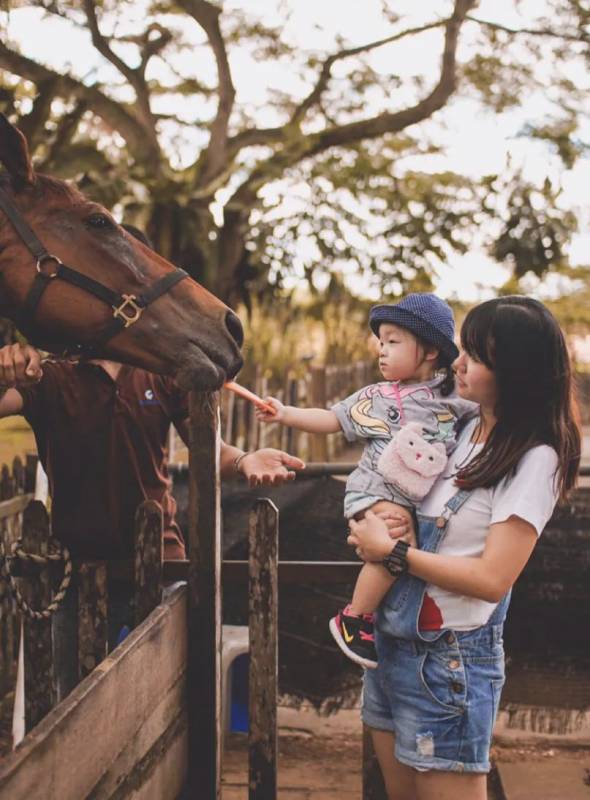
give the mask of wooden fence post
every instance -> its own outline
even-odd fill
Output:
[[[277,755],[278,751],[277,732],[278,636],[278,509],[269,499],[261,499],[256,502],[249,519],[249,630],[250,652],[249,683],[249,800],[274,800],[277,796]]]
[[[163,539],[163,515],[161,506],[153,500],[146,500],[138,506],[135,519],[135,626],[139,625],[160,604],[162,597]]]
[[[373,748],[371,734],[367,727],[363,724],[363,741],[362,756],[363,760],[362,769],[362,800],[387,800],[387,796],[380,768]]]
[[[326,408],[326,370],[325,366],[316,366],[312,365],[310,368],[310,394],[309,405],[316,408]],[[311,460],[322,462],[327,462],[327,440],[325,434],[313,434],[311,438]]]
[[[78,677],[80,681],[88,675],[107,655],[108,636],[107,615],[108,598],[107,583],[107,571],[106,562],[81,562],[77,571],[78,601]]]
[[[25,725],[27,733],[50,711],[54,704],[55,696],[51,639],[51,619],[35,620],[24,615],[25,676]],[[42,555],[47,555],[50,535],[49,518],[44,505],[38,501],[32,501],[23,512],[23,522],[22,543],[24,552]],[[51,580],[49,568],[40,569],[38,577],[21,580],[21,593],[25,601],[35,610],[47,605],[51,597]]]
[[[189,511],[188,550],[189,561],[188,584],[188,665],[187,669],[189,766],[188,787],[190,800],[217,800],[220,796],[221,772],[221,602],[220,580],[221,558],[219,462],[220,443],[219,432],[219,395],[193,392],[190,397]]]

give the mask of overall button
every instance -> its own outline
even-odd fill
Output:
[[[463,684],[462,684],[458,682],[453,682],[451,686],[454,693],[460,693],[462,692],[464,688]]]
[[[446,521],[444,517],[438,517],[436,520],[436,527],[440,529],[444,528]]]
[[[454,670],[458,669],[461,665],[460,661],[456,660],[452,660],[450,661],[449,661],[448,665],[450,669]]]

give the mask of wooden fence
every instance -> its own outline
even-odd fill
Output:
[[[65,699],[52,708],[56,685],[46,621],[28,623],[25,671],[28,736],[0,765],[0,796],[20,800],[37,796],[42,785],[44,800],[121,800],[130,796],[174,800],[180,797],[219,800],[221,787],[221,584],[227,582],[249,584],[250,632],[250,721],[249,800],[274,800],[277,796],[277,586],[283,582],[340,583],[355,579],[359,563],[278,563],[278,513],[270,501],[258,501],[250,520],[250,562],[221,562],[219,484],[219,410],[216,397],[194,395],[191,400],[191,442],[188,561],[161,563],[162,523],[160,508],[150,502],[142,504],[137,516],[135,562],[76,564],[78,600],[78,674],[81,682]],[[135,581],[136,629],[106,658],[106,573]],[[60,566],[20,566],[22,582],[30,587],[29,600],[44,604]],[[23,516],[28,550],[44,550],[49,535],[47,513],[41,504],[32,501]],[[382,800],[383,788],[372,776],[370,751],[365,749],[363,800]],[[162,582],[186,580],[161,602]]]
[[[25,466],[20,458],[16,456],[11,466],[4,464],[0,467],[0,540],[7,551],[22,535],[23,512],[33,496],[37,458],[27,458]],[[0,699],[13,691],[17,668],[20,627],[20,613],[16,604],[5,583],[0,581]]]

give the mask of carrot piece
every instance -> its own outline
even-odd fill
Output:
[[[233,392],[247,401],[251,402],[262,410],[273,415],[276,413],[274,408],[265,402],[257,395],[234,381],[229,381],[224,384],[225,388]]]

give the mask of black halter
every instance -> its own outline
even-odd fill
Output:
[[[138,321],[145,308],[183,279],[189,277],[183,269],[176,268],[140,294],[120,294],[89,277],[63,264],[59,258],[49,253],[36,236],[4,190],[0,187],[0,207],[5,213],[22,240],[36,260],[36,275],[26,297],[17,322],[18,327],[34,331],[34,316],[41,297],[53,279],[58,278],[90,293],[112,307],[114,318],[92,345],[78,345],[68,349],[69,353],[78,353],[90,356],[120,331]],[[55,266],[51,272],[43,272],[43,266],[51,261]]]

